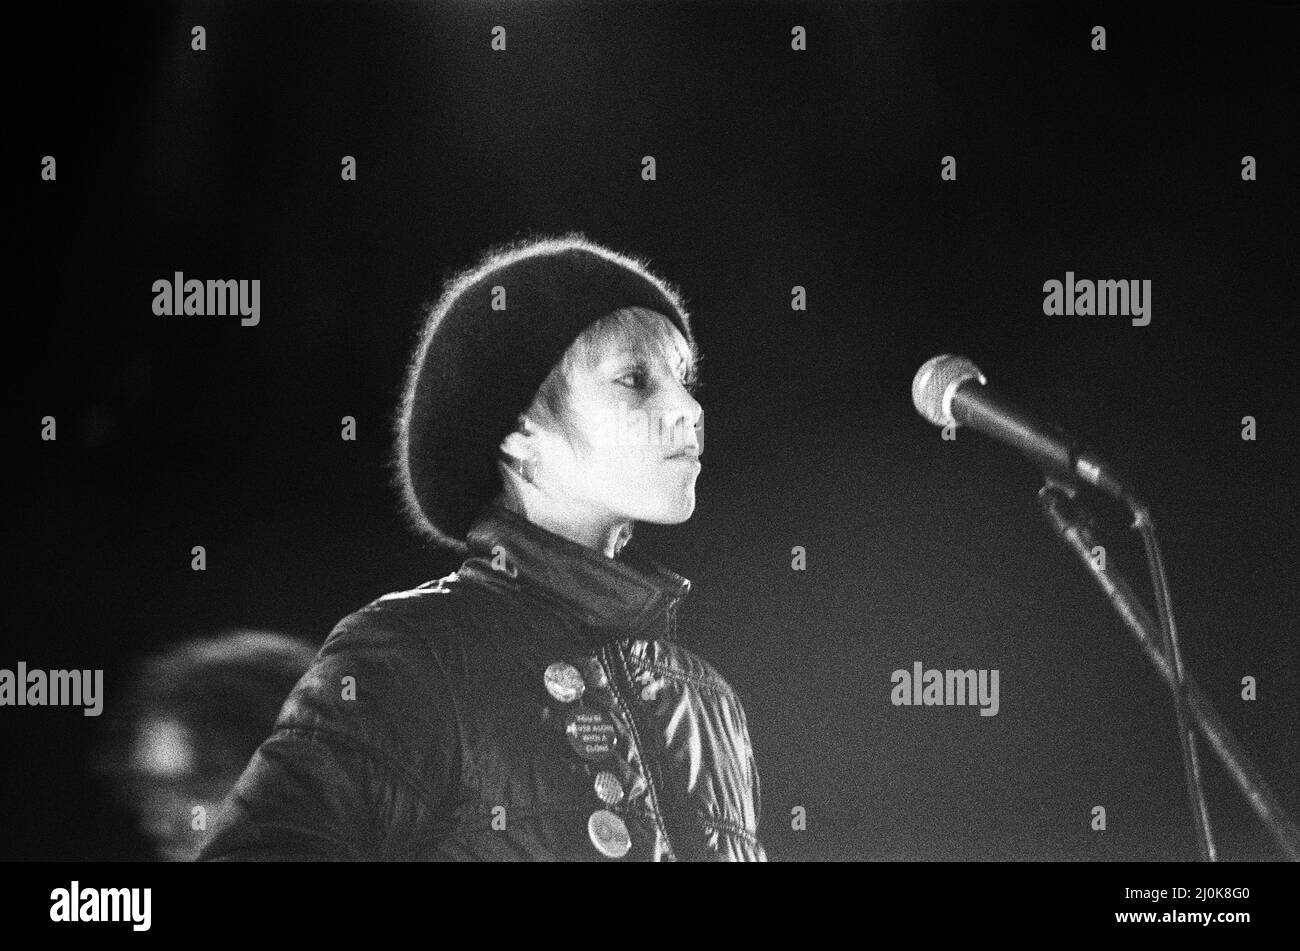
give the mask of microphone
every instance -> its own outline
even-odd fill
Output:
[[[943,354],[930,359],[920,367],[912,383],[913,403],[922,417],[939,427],[965,425],[1016,449],[1050,475],[1062,479],[1087,483],[1133,506],[1139,503],[1113,468],[1058,427],[1046,425],[1030,413],[1004,400],[986,387],[987,379],[973,362],[962,356]]]

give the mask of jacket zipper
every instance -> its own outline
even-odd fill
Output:
[[[663,823],[663,816],[646,747],[642,742],[631,705],[624,701],[613,661],[615,651],[619,654],[620,667],[624,676],[631,677],[616,640],[603,645],[600,651],[601,658],[610,672],[610,689],[615,702],[623,711],[640,755],[647,785],[647,795],[652,804],[656,832],[663,837],[668,859],[672,861],[676,860],[671,840]]]

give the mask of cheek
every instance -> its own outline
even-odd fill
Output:
[[[699,470],[680,463],[664,462],[662,449],[654,447],[649,449],[641,449],[625,454],[611,478],[614,483],[613,490],[625,497],[675,499],[693,490]]]
[[[593,453],[589,461],[591,470],[606,474],[618,474],[625,478],[633,476],[645,468],[645,459],[639,446],[616,446],[598,447]]]
[[[562,462],[564,480],[583,493],[608,497],[637,496],[667,490],[679,491],[691,481],[687,470],[679,472],[662,460],[669,447],[662,442],[662,433],[656,434],[648,428],[649,411],[631,406],[614,417],[603,417],[598,413],[586,412],[581,415],[582,431],[586,439],[586,446],[572,451]]]
[[[658,482],[662,474],[658,471],[655,456],[643,446],[618,446],[596,447],[585,460],[579,460],[575,478],[586,486],[591,493],[612,497],[642,494]]]

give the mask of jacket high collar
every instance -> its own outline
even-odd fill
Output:
[[[635,540],[626,545],[617,559],[549,531],[497,503],[490,504],[472,525],[466,538],[472,560],[486,561],[480,567],[491,569],[522,589],[545,598],[583,624],[607,635],[638,632],[674,608],[689,591],[692,582],[658,564],[635,547]]]

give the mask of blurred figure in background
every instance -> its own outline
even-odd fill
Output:
[[[283,702],[314,659],[318,649],[304,641],[267,631],[229,630],[215,637],[191,639],[144,659],[133,674],[107,738],[92,767],[108,779],[125,808],[137,816],[140,830],[152,841],[158,860],[192,861],[206,840],[217,810],[261,742],[271,732]]]

